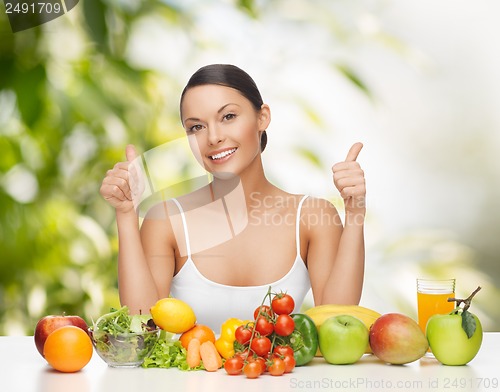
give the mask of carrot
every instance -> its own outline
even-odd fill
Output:
[[[187,349],[187,353],[186,358],[187,363],[190,368],[194,368],[199,366],[201,361],[200,345],[200,341],[198,339],[194,338],[189,342]]]
[[[200,347],[200,351],[201,359],[206,370],[209,371],[216,371],[222,367],[222,359],[215,346],[213,342],[209,341],[205,341],[207,342],[202,343]]]

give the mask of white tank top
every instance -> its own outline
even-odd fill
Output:
[[[274,282],[257,286],[233,286],[221,284],[207,279],[197,268],[192,259],[188,232],[184,212],[180,204],[176,199],[172,199],[180,210],[186,240],[187,254],[188,258],[178,273],[173,277],[171,285],[171,295],[189,304],[193,309],[197,318],[197,323],[209,326],[217,335],[220,331],[221,324],[229,318],[234,317],[244,320],[253,319],[253,311],[260,305],[270,285],[273,292],[285,291],[292,296],[295,302],[294,312],[299,312],[304,298],[311,287],[308,271],[300,253],[300,214],[302,205],[307,196],[303,196],[298,206],[296,221],[296,257],[293,265],[286,275]]]

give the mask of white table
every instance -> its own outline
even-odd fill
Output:
[[[500,333],[485,333],[482,347],[476,358],[466,366],[445,366],[430,358],[423,358],[410,364],[398,366],[384,364],[371,355],[366,355],[356,364],[339,366],[329,365],[321,358],[316,358],[306,366],[296,368],[292,373],[277,378],[267,374],[252,380],[242,376],[230,376],[222,369],[217,372],[195,371],[186,372],[175,369],[110,369],[95,353],[90,363],[80,372],[69,374],[60,373],[52,370],[36,349],[33,337],[0,337],[0,392],[86,392],[90,391],[109,392],[141,391],[146,392],[194,392],[203,391],[230,392],[259,391],[263,390],[280,392],[285,391],[372,391],[500,391]]]

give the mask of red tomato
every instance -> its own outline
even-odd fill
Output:
[[[241,351],[237,351],[235,352],[235,356],[240,356],[244,359],[248,358],[247,357],[252,355],[247,345],[247,347],[244,347]]]
[[[288,336],[293,332],[295,327],[295,323],[292,317],[291,317],[287,314],[281,314],[277,317],[274,329],[277,335],[284,336]]]
[[[293,312],[295,305],[293,298],[288,294],[283,293],[279,293],[274,296],[271,303],[272,311],[277,314],[290,314]]]
[[[271,342],[269,338],[261,336],[253,339],[250,347],[253,352],[258,356],[263,357],[267,357],[271,349]]]
[[[255,328],[258,333],[262,336],[266,336],[271,334],[274,330],[274,326],[273,323],[268,320],[263,316],[260,316],[256,319],[255,324]]]
[[[285,373],[289,373],[292,372],[295,367],[296,363],[295,359],[293,355],[285,355],[283,358],[283,360],[285,364]]]
[[[249,349],[247,347],[245,350],[236,352],[234,356],[236,356],[241,357],[244,362],[250,358],[251,358],[252,354],[251,354]]]
[[[274,357],[273,359],[272,357],[271,363],[268,367],[268,369],[269,373],[273,376],[280,376],[284,374],[285,372],[285,364],[284,360],[278,357]]]
[[[253,362],[249,362],[245,364],[243,368],[243,372],[246,376],[248,378],[255,378],[259,377],[262,373],[262,365],[260,362],[254,361]]]
[[[267,305],[263,305],[258,307],[254,310],[254,320],[256,320],[259,315],[267,315],[271,317],[273,316],[273,312],[271,308]]]
[[[264,373],[265,372],[267,367],[265,359],[256,355],[257,354],[250,354],[246,360],[244,361],[249,362],[259,362],[262,366],[262,373]]]
[[[242,370],[244,365],[244,361],[242,357],[238,356],[234,356],[234,357],[227,359],[224,364],[224,368],[229,375],[237,375],[242,373]]]
[[[241,325],[236,329],[235,334],[235,338],[240,344],[244,345],[248,343],[251,337],[252,333],[252,329],[245,325]]]
[[[261,363],[262,369],[262,373],[263,373],[267,370],[267,366],[266,361],[263,357],[259,356],[253,356],[247,361],[251,362],[253,361]]]
[[[294,354],[294,353],[293,349],[289,346],[285,346],[281,345],[283,346],[276,346],[273,352],[279,356],[283,356],[288,355],[293,356]]]

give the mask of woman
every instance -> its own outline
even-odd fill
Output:
[[[189,80],[181,96],[180,109],[182,123],[195,157],[214,178],[209,185],[177,199],[168,200],[152,208],[139,228],[130,183],[130,164],[136,157],[135,148],[129,144],[126,150],[127,162],[118,163],[104,177],[100,193],[116,210],[119,239],[118,275],[120,300],[135,313],[146,313],[157,300],[171,295],[187,302],[193,307],[199,322],[218,330],[222,322],[229,317],[250,318],[271,285],[273,291],[287,291],[295,299],[297,312],[306,294],[311,287],[315,305],[330,303],[358,304],[361,295],[364,271],[364,247],[365,185],[364,175],[356,159],[362,147],[361,143],[354,143],[345,160],[332,167],[334,182],[345,202],[345,223],[344,227],[334,206],[326,200],[288,193],[276,187],[266,178],[261,159],[267,140],[266,130],[271,122],[271,113],[250,76],[236,66],[219,64],[202,67]]]

